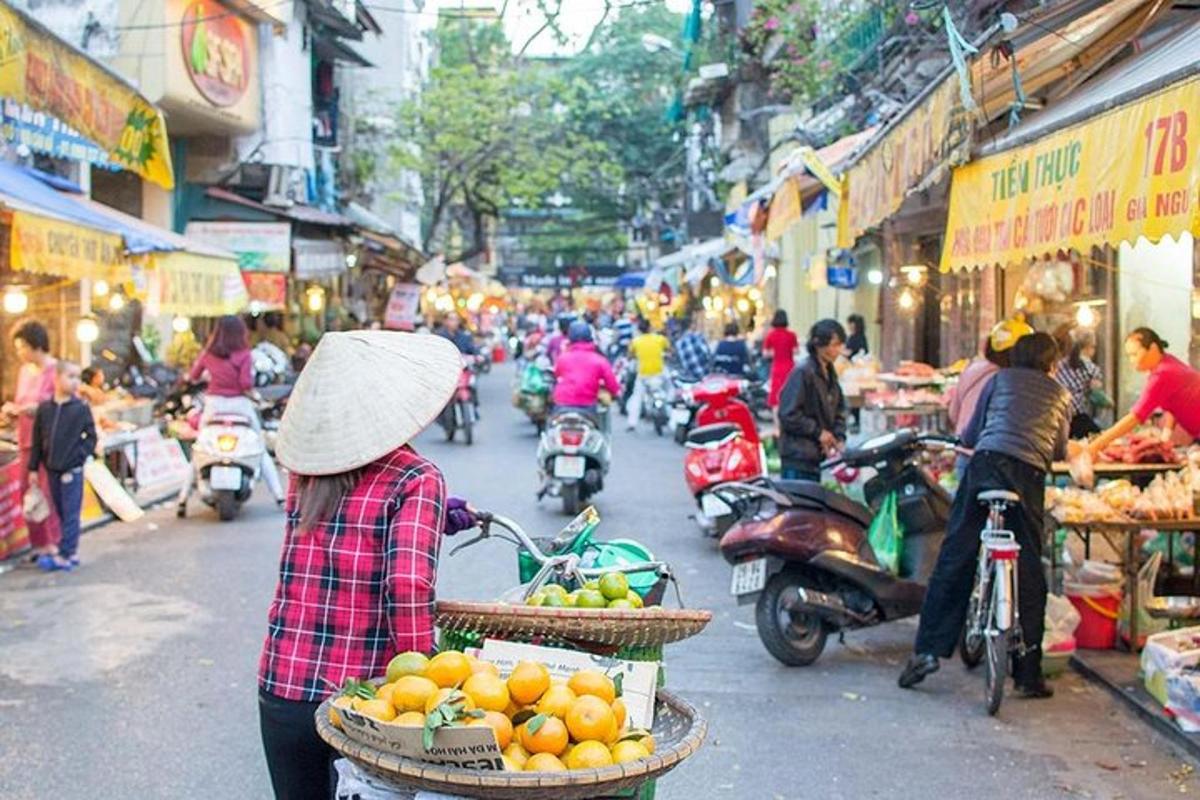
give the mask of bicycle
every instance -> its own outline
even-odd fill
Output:
[[[1004,528],[1004,515],[1008,507],[1021,501],[1019,495],[1004,489],[979,492],[978,501],[989,506],[987,521],[980,535],[981,544],[975,583],[959,648],[961,659],[968,668],[974,668],[982,661],[986,661],[985,686],[985,701],[988,714],[994,716],[1000,707],[1012,657],[1024,654],[1018,607],[1018,579],[1016,567],[1021,548],[1011,531]]]

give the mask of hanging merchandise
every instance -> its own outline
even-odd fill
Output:
[[[943,9],[943,20],[947,35],[951,58],[958,77],[962,107],[969,111],[974,111],[977,107],[971,91],[970,78],[967,62],[967,57],[978,54],[978,49],[965,39],[955,26],[948,4]]]

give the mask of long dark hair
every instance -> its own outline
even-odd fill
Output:
[[[774,314],[770,325],[775,328],[786,328],[789,324],[788,316],[785,310],[781,309],[777,309]]]
[[[810,330],[809,337],[806,347],[810,357],[815,360],[817,356],[817,349],[829,345],[835,337],[844,343],[847,338],[845,330],[837,320],[831,319],[823,319],[814,324]]]
[[[852,314],[847,317],[847,322],[854,334],[863,334],[865,329],[865,321],[862,315],[858,314]]]
[[[248,333],[246,325],[240,317],[232,315],[227,315],[220,318],[209,340],[207,348],[208,352],[219,358],[227,359],[234,353],[248,349]]]
[[[1094,338],[1089,334],[1084,334],[1077,337],[1071,345],[1068,357],[1068,364],[1072,369],[1078,370],[1084,367],[1082,352],[1089,347],[1094,346],[1095,342]]]
[[[1169,346],[1168,342],[1164,340],[1153,330],[1147,327],[1140,327],[1127,334],[1126,341],[1133,339],[1137,339],[1143,348],[1149,349],[1152,345],[1158,347],[1161,351],[1165,352]]]
[[[302,534],[312,532],[328,521],[336,512],[345,496],[349,494],[360,478],[361,468],[328,476],[298,476],[297,508],[299,516],[296,530]]]

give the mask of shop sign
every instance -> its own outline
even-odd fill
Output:
[[[329,239],[311,239],[295,238],[292,243],[295,260],[295,273],[297,278],[305,280],[319,280],[333,277],[347,270],[345,248],[341,241]]]
[[[393,286],[385,311],[383,323],[385,328],[393,330],[410,331],[414,330],[419,316],[419,308],[422,287],[418,284],[403,283]]]
[[[877,226],[898,210],[911,190],[920,184],[937,165],[965,157],[974,120],[970,113],[962,109],[957,75],[951,73],[923,102],[887,133],[848,170],[846,177],[847,200],[843,217],[839,220],[838,247],[849,248],[867,230]]]
[[[236,313],[244,309],[248,302],[247,290],[236,264],[231,260],[181,251],[152,255],[151,262],[153,266],[150,295],[157,303],[156,312],[192,316],[217,316]]]
[[[1094,246],[1179,235],[1196,229],[1200,202],[1200,79],[1192,79],[1048,136],[1032,144],[975,161],[953,171],[947,231],[941,261],[942,270],[996,263],[1006,264],[1053,251],[1071,249],[1086,253]]]
[[[12,213],[10,249],[10,263],[13,270],[63,277],[75,280],[90,278],[124,281],[130,278],[130,268],[125,256],[124,242],[121,236],[67,222],[17,211]]]
[[[291,247],[291,227],[289,223],[223,222],[189,222],[186,228],[186,236],[237,254],[239,268],[245,271],[288,273],[290,267]]]
[[[53,116],[78,132],[79,136],[103,148],[115,164],[167,189],[173,189],[174,183],[165,123],[160,111],[139,94],[108,71],[65,43],[29,23],[24,16],[0,3],[0,96]]]
[[[24,145],[33,151],[68,160],[87,162],[99,167],[116,168],[108,152],[57,118],[10,99],[4,99],[0,108],[0,139],[16,145]]]
[[[191,479],[191,468],[178,440],[164,438],[156,425],[137,430],[134,435],[135,453],[135,477],[139,495],[153,495],[168,491],[178,490],[183,484]]]
[[[274,310],[281,310],[286,307],[287,295],[287,276],[283,274],[266,272],[251,272],[243,271],[241,275],[245,285],[251,308],[257,311]]]
[[[194,86],[201,95],[215,106],[226,107],[236,104],[246,92],[248,81],[248,52],[244,21],[214,0],[195,0],[186,6],[182,19],[180,40],[185,68]]]

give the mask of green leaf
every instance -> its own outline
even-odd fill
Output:
[[[624,672],[618,672],[613,679],[615,690],[615,696],[619,698],[623,696],[623,686]]]
[[[196,4],[196,22],[190,51],[191,65],[196,74],[205,74],[208,63],[208,48],[206,24],[204,20],[204,8],[202,4]]]
[[[536,734],[541,727],[545,724],[549,717],[544,714],[535,714],[528,722],[526,727],[530,734]]]

